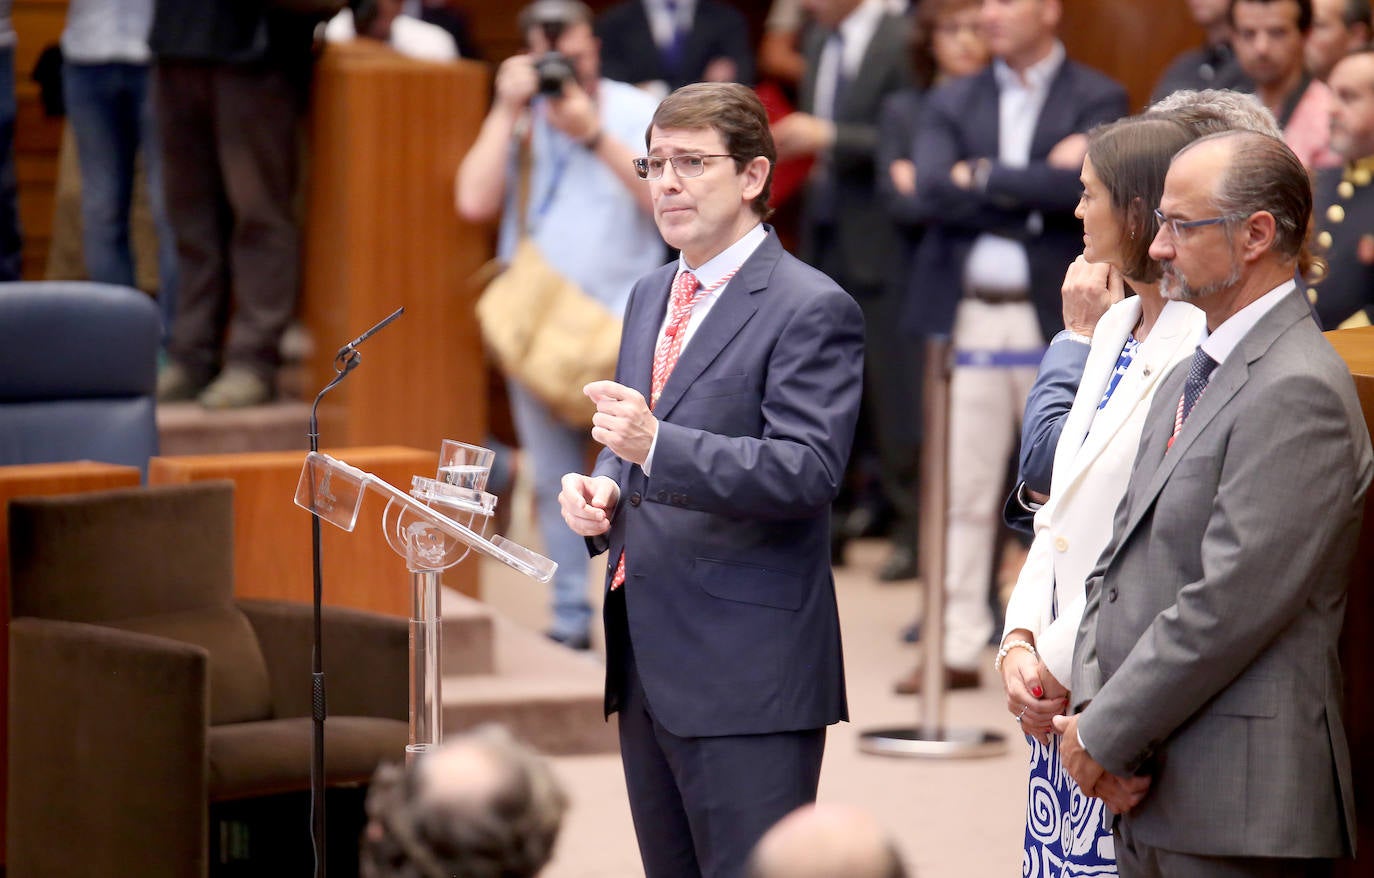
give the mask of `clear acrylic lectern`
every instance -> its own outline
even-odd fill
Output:
[[[462,561],[474,549],[544,583],[553,578],[556,563],[502,536],[483,536],[498,499],[484,490],[493,455],[490,450],[445,439],[436,478],[414,475],[409,494],[380,478],[321,452],[308,453],[295,494],[295,504],[348,532],[354,531],[367,489],[388,498],[380,523],[390,547],[407,562],[412,590],[410,629],[410,730],[409,757],[424,752],[440,742],[442,731],[440,651],[439,573]]]

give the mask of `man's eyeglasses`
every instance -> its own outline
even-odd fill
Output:
[[[656,180],[661,178],[666,165],[671,162],[675,174],[683,179],[701,176],[704,172],[706,158],[734,158],[728,154],[694,154],[686,153],[669,157],[649,156],[632,159],[636,171],[639,177],[646,180]]]
[[[1168,217],[1157,208],[1153,212],[1156,221],[1160,227],[1168,227],[1172,236],[1176,240],[1183,240],[1190,230],[1207,226],[1221,224],[1243,217],[1245,214],[1229,214],[1216,217],[1186,221]]]

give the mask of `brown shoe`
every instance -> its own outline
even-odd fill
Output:
[[[964,669],[944,667],[944,684],[946,691],[968,689],[976,689],[980,687],[980,677],[977,669]],[[907,695],[919,694],[923,691],[924,669],[919,665],[893,685],[896,694]]]

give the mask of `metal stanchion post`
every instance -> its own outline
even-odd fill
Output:
[[[1001,734],[975,729],[951,729],[946,726],[943,713],[945,689],[943,651],[944,591],[948,496],[949,406],[952,365],[952,346],[947,336],[927,339],[925,366],[924,409],[925,423],[922,464],[921,558],[925,605],[921,626],[924,661],[920,722],[916,727],[900,727],[872,730],[860,734],[860,750],[880,755],[938,758],[963,758],[998,755],[1006,750],[1006,740]]]

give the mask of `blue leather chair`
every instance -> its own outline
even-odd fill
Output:
[[[137,466],[146,473],[148,459],[158,452],[155,410],[156,357],[161,333],[159,310],[150,298],[137,290],[120,286],[82,282],[0,283],[0,465],[87,460]]]

